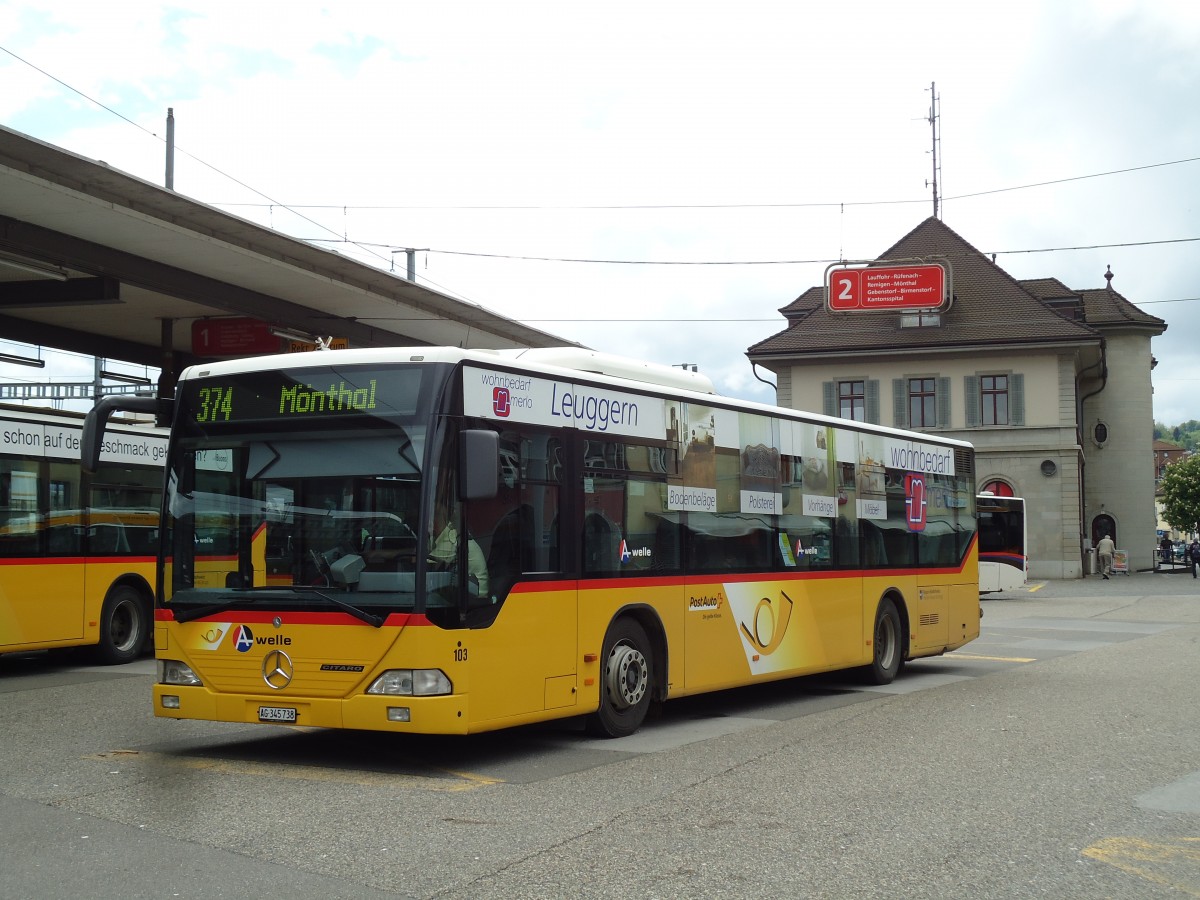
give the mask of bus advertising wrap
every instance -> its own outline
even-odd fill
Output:
[[[666,486],[665,508],[670,511],[720,513],[736,511],[746,515],[778,515],[784,511],[784,484],[799,490],[802,515],[831,519],[843,513],[846,503],[859,519],[884,520],[888,517],[884,473],[889,470],[926,475],[953,476],[954,452],[948,447],[881,434],[860,433],[819,422],[786,421],[752,413],[511,372],[468,367],[463,369],[464,413],[469,416],[553,427],[567,427],[612,439],[639,438],[674,447],[680,461],[679,482]],[[718,470],[734,470],[738,488],[732,507],[719,489]]]
[[[611,388],[579,384],[505,372],[467,367],[463,369],[464,411],[465,415],[553,427],[568,427],[590,432],[662,440],[666,432],[665,399],[628,393]]]
[[[78,428],[47,423],[0,420],[0,452],[52,459],[79,460],[82,430]],[[166,457],[167,439],[163,435],[139,434],[111,430],[105,434],[101,449],[101,461],[125,464],[161,465]]]

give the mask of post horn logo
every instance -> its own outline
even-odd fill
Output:
[[[744,621],[739,625],[749,643],[762,655],[770,655],[780,646],[786,633],[793,607],[793,601],[781,590],[779,600],[773,603],[769,598],[763,597],[756,606],[750,627]]]

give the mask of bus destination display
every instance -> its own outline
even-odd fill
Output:
[[[228,378],[213,378],[187,385],[184,395],[189,418],[198,425],[219,425],[236,423],[343,417],[348,415],[389,416],[411,414],[416,407],[421,375],[420,370],[393,370],[387,371],[326,371],[249,373]]]

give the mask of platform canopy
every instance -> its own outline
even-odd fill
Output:
[[[0,337],[12,340],[176,371],[201,358],[193,344],[193,323],[218,318],[256,320],[286,336],[338,337],[353,347],[429,345],[492,348],[564,346],[572,343],[372,266],[269,229],[15,131],[0,127]]]

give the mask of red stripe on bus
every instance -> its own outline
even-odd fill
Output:
[[[116,563],[123,562],[133,564],[146,564],[153,565],[156,561],[155,557],[145,556],[111,555],[100,556],[35,557],[7,558],[0,559],[0,566],[11,565],[44,565],[49,564],[78,565],[100,563]]]
[[[346,626],[368,627],[363,621],[347,613],[336,611],[325,612],[319,611],[273,611],[257,610],[253,611],[230,609],[193,620],[198,622],[211,621],[234,620],[239,624],[271,624],[277,616],[284,620],[284,624],[289,626],[300,625]],[[391,613],[383,624],[392,627],[432,625],[426,616],[412,613]],[[155,621],[174,622],[174,614],[170,608],[155,608]]]

